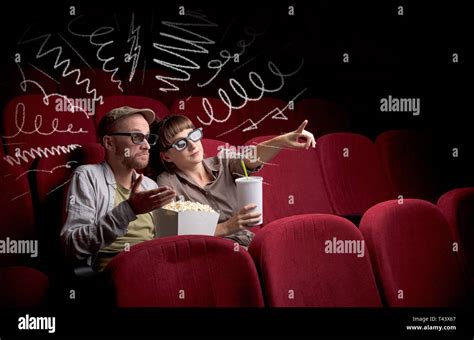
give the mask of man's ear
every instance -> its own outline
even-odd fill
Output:
[[[167,152],[162,152],[164,151],[160,152],[160,156],[162,160],[169,162],[172,162],[170,157],[167,154]]]
[[[113,150],[114,146],[112,140],[113,139],[109,136],[104,136],[102,142],[105,149],[109,150]]]

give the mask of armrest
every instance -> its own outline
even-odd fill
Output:
[[[88,279],[89,278],[94,278],[100,275],[100,273],[93,270],[90,266],[83,264],[84,265],[77,266],[73,269],[74,273],[74,276],[78,278]]]

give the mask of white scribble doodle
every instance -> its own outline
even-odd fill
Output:
[[[63,51],[63,47],[59,46],[54,47],[45,51],[46,46],[53,35],[48,33],[29,39],[20,41],[19,45],[25,44],[39,40],[42,41],[41,45],[37,52],[36,57],[38,59],[52,53],[57,52],[53,67],[55,69],[62,67],[62,77],[67,77],[76,74],[75,79],[75,84],[78,85],[85,84],[85,90],[87,94],[91,94],[95,101],[100,101],[101,105],[103,102],[103,97],[97,95],[97,89],[91,89],[91,80],[88,78],[82,78],[81,71],[78,69],[74,69],[70,70],[71,60],[66,58],[62,59]],[[47,95],[42,86],[34,80],[26,80],[22,71],[24,79],[21,85],[26,93],[26,84],[31,83],[39,87],[45,96]],[[17,64],[21,71],[21,67]]]
[[[130,63],[131,60],[133,60],[131,70],[128,81],[131,82],[134,77],[135,73],[138,63],[140,55],[141,50],[141,46],[138,45],[139,39],[139,35],[141,26],[135,27],[135,16],[136,15],[132,14],[131,26],[130,26],[128,38],[127,42],[129,43],[131,42],[130,52],[126,54],[124,59],[126,63]]]
[[[42,148],[42,147],[31,148],[30,150],[23,150],[23,151],[19,148],[15,148],[15,156],[13,157],[10,155],[5,156],[2,158],[12,166],[15,164],[20,165],[21,161],[28,163],[30,158],[32,161],[38,157],[43,157],[47,158],[50,156],[58,155],[62,153],[69,153],[74,150],[82,146],[78,144],[70,144],[65,146],[55,146]]]
[[[214,121],[218,123],[224,123],[230,118],[233,109],[241,109],[250,101],[257,101],[264,97],[264,93],[272,93],[280,91],[283,87],[285,83],[285,79],[294,75],[300,71],[303,65],[304,61],[304,59],[295,71],[288,73],[282,73],[274,63],[270,61],[268,63],[268,67],[271,73],[279,78],[281,84],[277,87],[272,89],[267,88],[261,76],[256,72],[252,71],[248,73],[248,78],[253,86],[261,92],[256,98],[249,97],[242,85],[234,78],[230,78],[229,83],[232,89],[239,98],[243,99],[243,103],[240,105],[234,105],[231,101],[229,96],[226,91],[221,88],[218,89],[218,96],[227,107],[228,111],[225,117],[221,119],[215,118],[212,106],[207,98],[202,98],[202,106],[206,114],[209,118],[209,121],[204,121],[198,116],[197,118],[201,124],[208,126],[212,124]]]
[[[97,59],[102,62],[102,70],[107,73],[111,73],[110,79],[112,83],[116,83],[119,90],[123,92],[122,85],[121,87],[122,82],[120,79],[116,79],[119,68],[108,69],[107,64],[111,63],[116,57],[102,58],[101,54],[102,50],[108,46],[113,44],[115,40],[111,40],[104,42],[99,42],[97,41],[99,37],[107,36],[116,30],[112,27],[108,26],[100,27],[95,30],[90,34],[78,33],[71,28],[74,23],[83,16],[78,16],[71,20],[68,25],[68,30],[72,35],[80,37],[88,38],[91,45],[99,47],[96,53]]]
[[[59,85],[61,83],[58,81],[47,73],[41,69],[34,65],[30,63],[28,63],[29,65],[45,76],[50,79],[54,82]],[[23,78],[24,80],[24,77]]]
[[[193,18],[198,20],[198,22],[192,23],[184,23],[178,22],[162,21],[162,25],[181,31],[195,38],[184,38],[168,33],[164,33],[160,32],[160,36],[168,38],[185,44],[186,47],[180,47],[162,43],[153,43],[153,47],[160,51],[176,57],[185,62],[185,64],[179,64],[155,58],[153,60],[156,64],[160,65],[180,73],[183,77],[177,77],[162,75],[156,75],[155,78],[159,81],[166,83],[170,87],[160,87],[159,90],[163,92],[174,91],[178,91],[179,87],[175,84],[176,80],[181,82],[190,80],[191,76],[187,70],[199,70],[201,66],[189,58],[175,51],[190,53],[208,54],[210,51],[201,45],[214,45],[215,41],[200,34],[191,31],[188,27],[219,27],[216,23],[212,22],[206,18],[206,16],[198,12],[188,10],[185,16]]]
[[[25,120],[25,104],[21,102],[18,102],[15,108],[15,126],[17,131],[11,135],[4,135],[3,138],[7,139],[14,138],[21,134],[30,135],[35,133],[41,135],[46,136],[51,135],[54,133],[69,133],[73,134],[84,133],[84,134],[89,132],[80,128],[77,130],[73,130],[74,126],[72,124],[68,124],[67,129],[63,130],[58,128],[59,122],[59,118],[54,118],[51,122],[51,130],[47,132],[40,131],[43,123],[43,116],[40,114],[35,115],[34,122],[34,130],[30,131],[24,130]]]
[[[244,30],[245,34],[250,36],[252,38],[248,41],[242,39],[237,42],[237,46],[242,49],[238,52],[232,54],[227,50],[220,50],[219,56],[225,60],[223,63],[221,60],[217,59],[210,60],[207,65],[208,68],[212,70],[216,70],[209,80],[204,83],[198,83],[197,86],[201,88],[210,84],[219,74],[222,70],[225,65],[231,60],[235,59],[236,56],[240,57],[245,53],[246,49],[254,43],[257,37],[265,34],[265,32],[258,33],[251,27],[246,27]]]
[[[70,182],[73,179],[68,179],[68,180],[56,187],[49,191],[47,194],[48,195],[60,188]]]
[[[31,191],[28,191],[12,198],[10,201],[11,202],[15,200],[28,194],[30,194]]]
[[[54,167],[50,170],[36,169],[31,169],[24,172],[19,175],[14,179],[17,180],[21,177],[28,173],[33,172],[41,172],[53,174],[52,173],[56,170],[61,168],[72,169],[71,164],[79,163],[76,161],[68,161],[66,164],[60,165]]]
[[[229,23],[222,36],[220,40],[220,42],[221,44],[224,40],[226,36],[229,31],[230,27],[232,26],[235,21],[235,16]]]
[[[86,119],[89,119],[89,116],[93,115],[95,111],[95,101],[91,98],[70,98],[62,94],[56,93],[47,94],[43,87],[39,83],[35,81],[30,79],[26,79],[25,75],[19,63],[16,63],[20,71],[21,77],[22,75],[22,80],[19,85],[23,92],[27,92],[29,82],[39,88],[43,95],[43,103],[48,106],[50,103],[49,99],[52,97],[56,97],[56,111],[64,111],[62,109],[58,110],[58,101],[60,101],[66,109],[65,111],[70,112],[79,112],[83,113]],[[18,109],[18,105],[17,103],[16,112]],[[49,77],[49,75],[45,73],[45,75]],[[88,133],[85,130],[84,133]],[[38,69],[40,72],[42,71]]]
[[[248,124],[250,125],[242,130],[244,132],[252,130],[257,129],[259,124],[270,116],[272,116],[272,119],[278,119],[287,120],[287,117],[282,113],[287,109],[289,105],[288,103],[284,108],[280,109],[281,108],[274,108],[263,116],[262,118],[255,122],[250,118],[247,119],[242,123],[233,128],[226,131],[216,136],[217,137],[222,136],[242,127],[243,126]],[[294,97],[292,99],[293,102],[305,92],[308,89],[306,88],[301,91]]]
[[[241,68],[245,67],[246,65],[250,63],[261,55],[261,53],[258,53],[258,54],[251,58],[246,61],[247,62],[242,63],[238,66],[233,69],[232,72],[235,72]]]
[[[62,35],[58,34],[59,37],[72,49],[75,53],[84,63],[90,69],[94,72],[95,72],[94,70],[80,53],[71,45]]]
[[[204,83],[197,83],[197,86],[201,88],[206,86],[210,84],[219,74],[222,70],[225,65],[231,60],[232,60],[234,56],[227,50],[221,50],[219,54],[221,58],[225,59],[224,63],[221,60],[217,59],[210,60],[207,65],[208,69],[215,70],[217,70],[215,72],[209,80]]]

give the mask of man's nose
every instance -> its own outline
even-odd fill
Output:
[[[149,150],[150,149],[150,145],[146,139],[145,140],[144,138],[143,143],[140,144],[140,147],[143,149]]]

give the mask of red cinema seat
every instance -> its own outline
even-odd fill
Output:
[[[466,286],[457,257],[453,250],[453,240],[446,220],[439,209],[431,203],[423,200],[413,199],[404,199],[402,205],[400,200],[392,200],[380,203],[369,209],[364,215],[360,223],[360,229],[367,243],[379,289],[385,304],[390,307],[444,307],[461,305],[466,299]]]
[[[349,133],[332,133],[318,138],[316,150],[321,166],[323,180],[334,212],[339,215],[355,215],[360,216],[369,208],[375,204],[395,197],[378,156],[375,145],[365,136]]]
[[[74,169],[81,165],[88,164],[94,164],[102,162],[105,157],[105,150],[101,144],[97,143],[90,143],[83,145],[69,154],[65,154],[52,158],[44,158],[40,159],[36,167],[35,176],[36,174],[36,184],[38,193],[39,201],[41,204],[45,202],[50,194],[52,194],[57,189],[62,190],[61,188],[66,185]]]
[[[304,121],[306,118],[314,128],[313,134],[318,137],[330,133],[345,131],[349,129],[349,116],[346,109],[334,102],[319,98],[310,98],[306,99],[303,99],[297,102],[295,106],[296,116],[299,121]]]
[[[459,247],[458,255],[472,289],[474,286],[474,187],[460,188],[449,191],[441,196],[437,203],[438,208],[441,210],[447,220],[450,227],[452,237]]]
[[[20,242],[29,242],[34,241],[38,242],[34,228],[34,221],[32,201],[26,173],[20,166],[11,166],[1,162],[0,167],[0,205],[0,240],[4,241],[6,246],[10,249],[9,244]],[[48,286],[48,279],[44,274],[28,266],[41,256],[40,247],[37,243],[36,250],[32,248],[25,248],[30,253],[12,253],[8,252],[0,254],[0,308],[35,308],[40,307],[45,303]]]
[[[37,239],[34,227],[34,218],[31,192],[26,171],[21,166],[10,166],[2,161],[0,164],[0,194],[0,240],[6,241],[8,237],[11,240],[33,240]],[[2,253],[0,256],[0,265],[12,265],[29,263],[32,259],[30,254],[22,254]]]
[[[21,266],[11,266],[7,267],[0,267],[0,309],[5,308],[26,309],[39,308],[45,305],[47,301],[47,296],[49,284],[48,277],[41,272],[32,268]]]
[[[234,243],[221,238],[205,236],[177,236],[157,239],[141,243],[132,247],[129,252],[124,252],[116,256],[106,268],[111,275],[115,289],[118,307],[263,307],[263,299],[257,272],[250,256],[242,247],[235,250]]]
[[[268,305],[272,307],[380,307],[381,303],[372,269],[369,255],[362,236],[356,226],[349,221],[339,216],[324,214],[313,214],[287,217],[273,222],[257,233],[250,246],[249,250],[257,266],[265,292]]]
[[[265,225],[279,218],[300,214],[319,213],[334,213],[331,206],[322,177],[320,163],[313,148],[308,150],[282,149],[275,158],[274,158],[255,175],[263,177],[263,219]],[[246,145],[253,146],[270,139],[275,136],[261,136],[248,141]]]
[[[40,159],[35,168],[35,177],[34,184],[36,188],[37,202],[37,206],[35,210],[38,222],[38,230],[44,245],[46,245],[44,253],[51,257],[48,262],[52,263],[58,260],[58,254],[62,254],[59,236],[64,221],[63,210],[65,205],[63,201],[67,192],[68,185],[71,176],[73,172],[79,165],[99,163],[104,160],[105,152],[104,148],[98,143],[83,144],[81,147],[69,154],[64,154],[51,158],[44,158]]]
[[[193,122],[196,127],[202,127],[206,138],[210,138],[225,141],[234,146],[243,145],[245,141],[243,130],[248,124],[244,124],[239,110],[231,110],[230,116],[228,107],[220,98],[204,97],[191,97],[178,100],[173,103],[170,110],[171,114],[179,114],[187,116]],[[206,112],[205,108],[212,113],[214,120],[212,120]]]
[[[396,192],[396,196],[401,195],[405,198],[415,198],[424,199],[432,202],[436,202],[438,194],[439,178],[437,171],[439,167],[434,164],[433,149],[434,147],[430,136],[423,132],[419,131],[397,130],[382,132],[376,139],[376,145],[387,176]]]
[[[229,145],[225,142],[219,140],[204,138],[201,141],[203,146],[205,157],[212,157],[217,156],[218,153],[223,149],[229,147]]]
[[[65,104],[63,97],[50,97],[47,103],[43,102],[43,97],[39,95],[26,95],[13,98],[5,107],[3,117],[4,139],[7,146],[8,155],[3,158],[10,164],[18,164],[28,169],[34,159],[53,157],[60,154],[69,153],[80,145],[86,143],[93,143],[97,141],[93,117],[82,111],[69,111],[70,107]]]
[[[137,96],[130,96],[121,95],[117,96],[113,96],[105,97],[103,104],[98,106],[95,117],[95,123],[97,127],[101,118],[108,112],[115,108],[123,106],[128,106],[136,108],[150,108],[155,112],[156,118],[158,121],[169,114],[168,108],[161,102],[155,99],[149,97]]]

